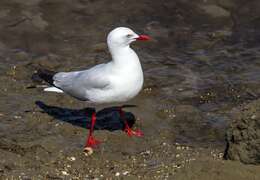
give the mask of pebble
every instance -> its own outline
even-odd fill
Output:
[[[89,156],[93,154],[93,149],[90,147],[85,147],[84,150],[84,154],[85,156]]]
[[[120,176],[120,173],[119,172],[116,172],[115,176],[118,176],[116,177]]]
[[[16,116],[15,114],[14,118],[17,119],[21,119],[23,117],[19,116]]]
[[[152,88],[145,88],[144,91],[146,93],[151,93],[152,92]]]
[[[151,154],[151,151],[149,150],[147,150],[141,153],[143,155],[147,155]],[[134,160],[135,162],[135,159]]]
[[[251,118],[252,119],[256,119],[256,115],[252,115]]]
[[[74,157],[68,157],[67,159],[70,161],[75,161],[77,159]]]
[[[61,171],[62,175],[68,176],[69,174],[69,173],[65,171]]]
[[[57,127],[61,124],[58,123],[56,123],[55,126]]]
[[[220,153],[218,154],[219,158],[223,158],[224,154],[222,153]]]
[[[129,174],[129,171],[125,171],[121,174],[125,175]]]
[[[175,114],[171,114],[170,113],[169,118],[175,118],[177,116]]]

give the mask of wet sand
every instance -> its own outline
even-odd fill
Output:
[[[5,179],[148,179],[256,179],[260,179],[259,174],[260,167],[256,165],[244,165],[239,162],[223,160],[226,130],[232,120],[229,113],[232,109],[259,98],[260,91],[259,80],[260,63],[258,23],[257,1],[243,4],[239,1],[212,1],[206,2],[197,0],[191,3],[184,1],[166,1],[162,2],[138,1],[129,2],[117,0],[112,3],[108,1],[50,1],[32,0],[24,2],[10,0],[0,2],[0,117],[1,121],[0,128],[0,178]],[[133,47],[141,59],[145,75],[145,84],[142,93],[126,104],[134,104],[138,107],[124,109],[137,117],[134,127],[142,129],[145,135],[143,138],[129,138],[122,130],[113,131],[101,130],[95,131],[95,136],[103,142],[88,158],[82,153],[88,129],[64,121],[62,118],[74,119],[76,115],[67,113],[66,109],[82,110],[90,106],[64,95],[43,92],[41,88],[26,88],[42,83],[31,79],[32,75],[38,67],[61,71],[79,70],[100,63],[106,62],[109,56],[105,43],[106,33],[117,26],[128,26],[140,33],[146,33],[154,38],[150,43],[135,43]],[[36,101],[40,101],[46,105],[57,107],[62,117],[53,117],[38,106]],[[111,105],[95,106],[96,110],[100,110]],[[251,16],[247,15],[250,8]]]

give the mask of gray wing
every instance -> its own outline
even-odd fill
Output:
[[[96,89],[103,89],[107,87],[110,83],[109,78],[106,74],[107,74],[107,64],[102,64],[95,66],[92,68],[84,71],[66,72],[62,72],[55,74],[54,78],[54,85],[61,89],[65,92],[78,99],[83,100],[87,100],[87,94],[86,94],[89,90]]]

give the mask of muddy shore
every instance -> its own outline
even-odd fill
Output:
[[[259,46],[260,32],[259,9],[260,5],[259,1],[227,0],[198,0],[156,1],[142,0],[136,1],[116,0],[112,2],[108,0],[29,0],[25,1],[11,0],[1,0],[0,5],[0,163],[0,179],[139,179],[199,179],[222,179],[252,180],[260,179],[260,165],[246,165],[238,161],[223,160],[226,143],[225,138],[226,131],[233,120],[232,113],[234,109],[241,110],[240,106],[250,103],[260,98],[260,50]],[[142,138],[130,138],[120,130],[113,131],[97,130],[94,135],[103,142],[89,158],[82,153],[88,129],[71,123],[89,106],[65,95],[44,93],[41,88],[28,88],[42,83],[31,79],[32,75],[38,67],[58,71],[80,70],[106,61],[110,58],[105,42],[107,32],[118,26],[130,27],[139,33],[145,33],[154,38],[150,43],[136,43],[132,46],[140,57],[145,75],[145,83],[143,91],[134,99],[126,104],[138,105],[134,108],[126,108],[125,110],[134,114],[136,118],[135,128],[141,128],[146,136]],[[50,110],[47,111],[38,106],[40,102]],[[98,111],[107,106],[95,106]],[[56,112],[55,116],[47,112]]]

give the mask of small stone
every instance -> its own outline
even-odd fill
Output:
[[[17,119],[21,119],[23,117],[19,116],[16,116],[15,114],[14,118]]]
[[[116,177],[120,176],[120,173],[119,172],[116,172],[115,176],[118,176]]]
[[[68,157],[68,160],[71,161],[75,161],[77,159],[74,157]]]
[[[62,175],[68,176],[69,174],[69,173],[65,171],[61,171]]]
[[[218,156],[219,158],[223,158],[224,154],[225,153],[219,153]]]
[[[151,154],[151,151],[149,150],[147,150],[143,152],[140,154],[147,155]]]
[[[125,175],[129,174],[129,171],[125,171],[121,174]]]
[[[84,154],[85,156],[89,156],[93,154],[93,149],[90,147],[85,147],[84,150]]]

